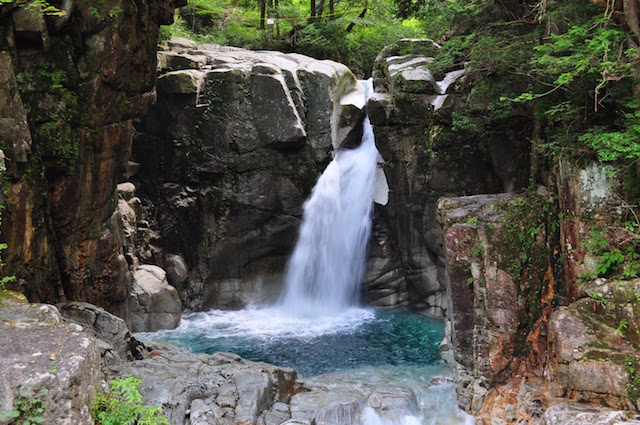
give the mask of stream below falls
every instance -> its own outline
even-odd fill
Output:
[[[310,318],[292,315],[277,306],[233,311],[212,310],[207,312],[185,313],[177,329],[136,335],[141,338],[170,342],[192,351],[210,354],[219,351],[233,352],[252,361],[261,361],[295,369],[306,386],[324,388],[319,392],[303,393],[295,397],[291,404],[297,403],[300,410],[320,408],[325,416],[323,423],[341,425],[434,425],[473,424],[475,420],[458,409],[450,369],[440,358],[438,347],[444,335],[444,323],[400,310],[382,310],[352,307],[340,313]],[[362,404],[361,399],[371,399],[368,394],[379,392],[397,392],[401,408],[376,409]],[[345,410],[345,404],[352,407]]]

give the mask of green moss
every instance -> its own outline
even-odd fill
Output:
[[[21,293],[9,290],[0,290],[0,306],[4,304],[22,304],[28,302],[27,298]]]
[[[624,361],[627,371],[629,380],[627,388],[627,393],[631,401],[635,404],[636,400],[640,397],[640,365],[637,358],[632,356],[627,356]]]

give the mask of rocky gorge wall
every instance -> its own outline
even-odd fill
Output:
[[[529,146],[526,136],[500,130],[510,126],[505,122],[492,122],[496,134],[490,138],[483,137],[472,131],[453,131],[451,123],[458,107],[464,103],[465,67],[452,68],[441,75],[432,75],[428,65],[440,47],[430,39],[400,41],[384,49],[376,60],[373,73],[375,92],[368,106],[376,137],[376,143],[385,161],[384,167],[391,188],[389,205],[377,208],[377,217],[390,228],[389,238],[401,254],[395,271],[402,281],[408,303],[414,308],[436,317],[445,317],[450,306],[443,241],[443,230],[438,221],[437,203],[440,197],[521,191],[527,184],[529,172]],[[524,123],[525,131],[530,128]]]
[[[7,286],[25,293],[30,300],[53,303],[66,300],[83,300],[98,304],[130,320],[129,296],[133,280],[134,265],[125,257],[123,228],[117,202],[116,184],[124,180],[127,173],[133,129],[133,118],[142,114],[153,97],[156,74],[156,47],[159,25],[172,23],[174,9],[183,3],[179,0],[105,1],[92,6],[79,2],[51,3],[63,9],[58,16],[41,14],[37,7],[27,7],[19,2],[3,3],[0,7],[0,139],[0,145],[5,155],[6,170],[3,176],[3,209],[2,236],[8,247],[3,253],[4,275],[15,275],[17,280]]]
[[[122,317],[132,331],[175,327],[182,309],[231,308],[275,298],[296,234],[304,201],[335,148],[351,133],[365,104],[352,72],[340,64],[293,55],[245,51],[173,40],[165,45],[156,65],[161,74],[155,91],[157,26],[170,22],[175,2],[104,2],[94,11],[77,3],[62,17],[46,17],[12,3],[0,5],[0,148],[6,154],[3,189],[4,273],[18,277],[7,286],[25,293],[30,300],[54,303],[78,299],[97,304]],[[433,74],[428,66],[439,47],[430,40],[403,40],[383,50],[374,69],[375,94],[367,105],[391,189],[388,205],[377,206],[363,298],[380,306],[406,306],[447,320],[448,339],[441,349],[455,369],[460,404],[484,423],[582,423],[632,418],[637,409],[639,361],[638,280],[595,279],[605,253],[597,243],[625,250],[630,240],[620,224],[629,209],[614,195],[621,184],[596,165],[565,158],[532,178],[534,123],[518,115],[486,122],[491,138],[456,123],[458,108],[487,108],[465,103],[469,92],[464,65]],[[211,392],[181,403],[176,414],[224,415]],[[273,388],[281,377],[271,369],[257,373],[266,384],[256,391],[260,406],[288,399]],[[115,362],[136,354],[115,346],[101,353]],[[95,341],[79,336],[92,365],[97,359]],[[62,324],[60,317],[43,307],[45,325]],[[289,407],[274,405],[258,414],[282,416]],[[82,379],[90,388],[98,385],[91,365]],[[222,358],[210,362],[241,363],[237,358]],[[284,376],[286,392],[293,386],[291,376]],[[228,397],[241,404],[238,393]],[[112,373],[127,373],[129,365]]]
[[[447,317],[447,337],[440,350],[454,368],[460,405],[475,415],[479,424],[533,423],[633,423],[638,406],[637,377],[637,280],[595,279],[614,270],[632,275],[639,264],[634,252],[634,237],[624,222],[634,222],[621,179],[601,164],[569,157],[547,159],[531,148],[529,140],[540,136],[535,122],[517,115],[489,120],[484,129],[467,128],[459,122],[460,112],[481,111],[489,105],[468,102],[477,86],[467,82],[463,66],[433,74],[430,65],[440,46],[429,40],[404,40],[386,48],[377,59],[374,73],[375,93],[368,106],[392,190],[389,204],[377,210],[390,226],[403,260],[409,298],[426,302],[428,311]]]

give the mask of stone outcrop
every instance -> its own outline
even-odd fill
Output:
[[[7,275],[16,274],[17,280],[11,287],[24,292],[31,301],[58,302],[68,300],[82,300],[98,304],[126,319],[129,315],[128,298],[132,282],[132,269],[123,251],[124,241],[117,203],[116,184],[124,180],[128,169],[134,118],[142,113],[152,98],[156,75],[156,47],[159,25],[172,23],[174,8],[183,0],[154,0],[143,3],[110,0],[91,6],[74,2],[64,2],[65,7],[72,5],[61,17],[42,15],[36,7],[24,8],[20,2],[3,3],[0,7],[0,97],[0,147],[7,156],[6,199],[2,223],[2,235],[9,248],[3,254]]]
[[[296,239],[304,200],[310,193],[316,179],[330,158],[330,154],[355,127],[364,107],[364,92],[351,72],[343,65],[330,61],[319,61],[300,55],[275,52],[253,52],[241,49],[211,45],[196,46],[182,40],[170,40],[159,56],[158,101],[136,127],[138,132],[133,148],[134,160],[142,165],[133,179],[143,197],[143,208],[150,223],[152,262],[167,270],[170,283],[176,287],[186,308],[198,310],[214,307],[230,308],[275,300],[282,284],[285,265]]]
[[[61,315],[54,306],[45,304],[7,303],[5,296],[0,306],[0,419],[0,423],[14,423],[7,418],[17,418],[21,421],[36,417],[42,423],[75,425],[94,424],[89,412],[89,407],[96,392],[100,390],[100,352],[97,342],[78,325],[64,323]]]
[[[372,303],[387,304],[390,300],[403,302],[436,317],[444,317],[449,307],[447,298],[444,253],[441,243],[443,234],[437,219],[437,202],[440,197],[517,191],[526,185],[528,177],[528,142],[507,132],[497,134],[491,138],[482,137],[471,131],[451,131],[454,108],[463,104],[466,91],[464,65],[434,75],[428,66],[440,46],[428,39],[409,39],[399,41],[383,50],[376,60],[373,73],[375,93],[368,103],[368,109],[374,129],[378,148],[385,160],[384,169],[392,189],[388,205],[377,208],[377,215],[389,229],[382,236],[389,239],[401,255],[376,263],[377,272],[370,275],[366,285],[372,288],[381,286],[388,289],[367,298]],[[487,125],[495,129],[508,126],[505,121],[496,121]]]
[[[597,236],[601,245],[623,240],[615,226],[604,224],[617,217],[603,212],[614,210],[613,197],[601,196],[595,205],[587,194],[602,194],[598,178],[595,185],[584,180],[560,186],[560,202],[556,205],[554,196],[541,186],[536,193],[488,195],[441,199],[438,205],[443,230],[451,302],[450,321],[450,339],[460,404],[476,415],[479,423],[507,424],[525,420],[531,424],[563,423],[569,418],[576,423],[635,423],[638,393],[639,348],[638,293],[639,280],[617,281],[600,278],[578,284],[570,279],[576,272],[564,273],[567,267],[580,267],[582,276],[594,274],[599,263],[598,250],[584,248]],[[576,235],[582,248],[568,251],[569,255],[582,256],[579,262],[560,262],[562,249],[575,241]],[[597,233],[598,226],[607,226],[609,235]],[[559,223],[557,205],[564,213]],[[597,256],[592,261],[584,261],[590,255]],[[577,406],[577,401],[591,406]]]
[[[100,354],[103,360],[103,365],[107,365],[141,358],[144,350],[142,345],[136,339],[132,337],[126,324],[122,319],[115,316],[101,308],[91,304],[82,302],[70,302],[57,305],[57,307],[64,319],[68,322],[75,323],[83,327],[87,332],[96,338]]]
[[[132,332],[151,332],[163,329],[174,329],[179,325],[182,312],[181,302],[176,289],[168,283],[165,271],[159,267],[151,265],[141,265],[135,273],[132,295]]]
[[[109,377],[125,377],[131,375],[143,378],[140,388],[145,403],[163,406],[164,416],[168,418],[171,424],[183,424],[188,417],[191,424],[264,424],[266,417],[278,416],[280,421],[268,423],[281,423],[288,419],[288,404],[296,384],[296,374],[293,370],[277,367],[264,363],[250,362],[230,353],[217,353],[213,355],[195,354],[185,352],[174,346],[163,344],[155,345],[151,343],[150,348],[154,348],[148,358],[131,363],[122,363],[109,368],[106,372]]]

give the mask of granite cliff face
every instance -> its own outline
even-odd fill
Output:
[[[187,41],[171,40],[159,55],[158,101],[136,127],[137,133],[133,147],[133,159],[140,164],[140,171],[133,179],[143,197],[143,207],[151,228],[149,260],[167,269],[170,283],[177,287],[186,306],[198,310],[216,307],[231,308],[275,300],[281,288],[286,262],[296,240],[303,204],[334,149],[339,147],[355,127],[364,107],[364,91],[350,71],[343,65],[330,61],[319,61],[302,55],[251,51],[213,45],[198,46]]]
[[[133,265],[125,257],[123,248],[125,244],[120,213],[117,206],[116,184],[124,180],[128,167],[133,129],[132,120],[143,113],[153,96],[156,74],[156,48],[159,25],[172,23],[174,9],[182,0],[154,0],[149,2],[105,1],[91,7],[81,2],[64,2],[62,17],[44,16],[35,8],[20,7],[17,3],[4,3],[0,8],[0,102],[3,118],[0,122],[0,146],[6,155],[5,192],[2,234],[9,248],[3,254],[6,275],[16,274],[17,280],[12,286],[25,293],[31,301],[54,302],[65,300],[82,300],[101,305],[125,318],[129,318],[128,297],[131,289]]]

